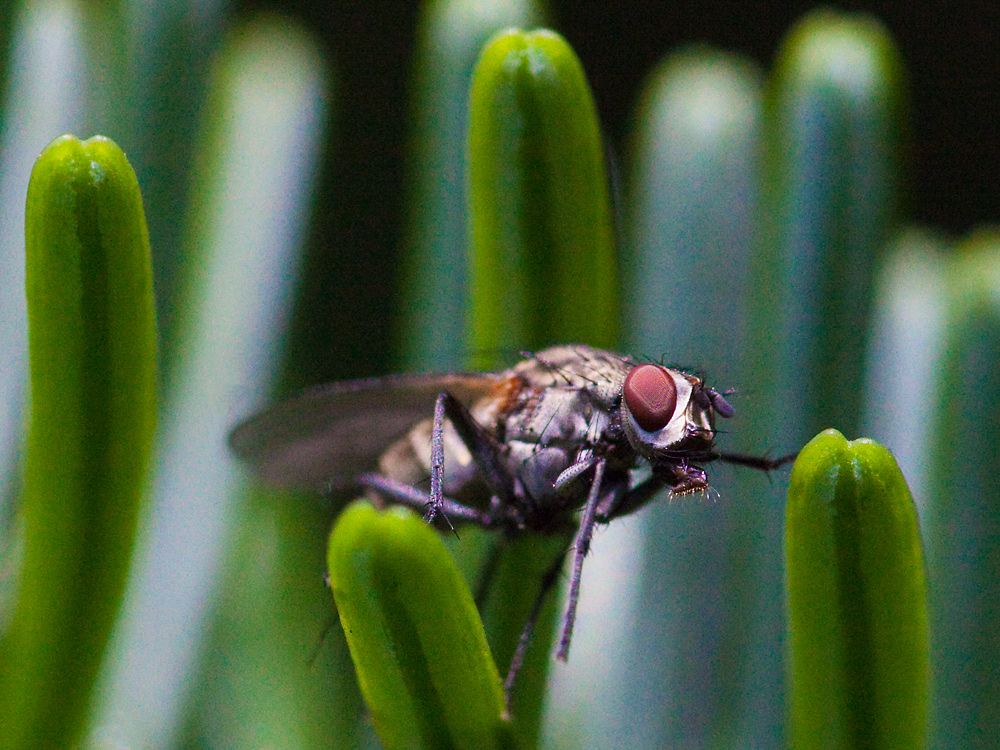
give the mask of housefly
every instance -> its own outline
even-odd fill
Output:
[[[422,510],[428,522],[440,518],[513,534],[526,531],[545,534],[574,534],[573,565],[557,657],[567,659],[578,599],[582,567],[595,527],[638,510],[664,490],[675,496],[703,492],[709,487],[703,465],[718,460],[768,471],[792,461],[795,454],[772,459],[719,452],[715,446],[715,420],[735,414],[724,395],[693,374],[580,345],[553,347],[527,357],[512,368],[499,372],[401,375],[321,386],[285,401],[239,424],[228,438],[233,451],[269,483],[287,487],[311,487],[327,493],[337,489],[362,488],[381,502],[399,503]],[[565,556],[561,556],[546,574],[504,682],[507,703],[543,600],[557,579]]]

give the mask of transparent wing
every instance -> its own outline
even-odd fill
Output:
[[[393,442],[423,419],[431,417],[436,397],[446,390],[467,405],[488,394],[498,376],[487,373],[450,373],[403,375],[336,383],[311,389],[280,403],[240,423],[229,435],[229,444],[234,453],[268,483],[287,488],[310,488],[326,491],[345,486],[357,474],[374,468],[379,455]]]

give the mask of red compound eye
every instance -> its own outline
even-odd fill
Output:
[[[623,395],[625,406],[642,429],[651,432],[661,429],[672,419],[676,405],[677,392],[674,381],[666,368],[651,364],[645,364],[634,367],[625,380],[623,388]]]

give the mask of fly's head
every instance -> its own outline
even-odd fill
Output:
[[[695,460],[712,451],[715,432],[714,421],[716,415],[727,418],[735,412],[722,395],[712,388],[707,387],[700,378],[661,365],[645,363],[633,367],[622,384],[620,423],[631,446],[640,455],[656,465],[660,463],[675,463],[691,458]]]

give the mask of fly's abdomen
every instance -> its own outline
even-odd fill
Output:
[[[379,459],[379,472],[390,479],[414,487],[429,490],[431,439],[433,419],[426,419],[417,424],[410,432],[387,449]],[[457,501],[483,508],[488,507],[489,493],[471,454],[456,432],[452,424],[446,420],[444,426],[444,466],[443,489],[445,495]]]

